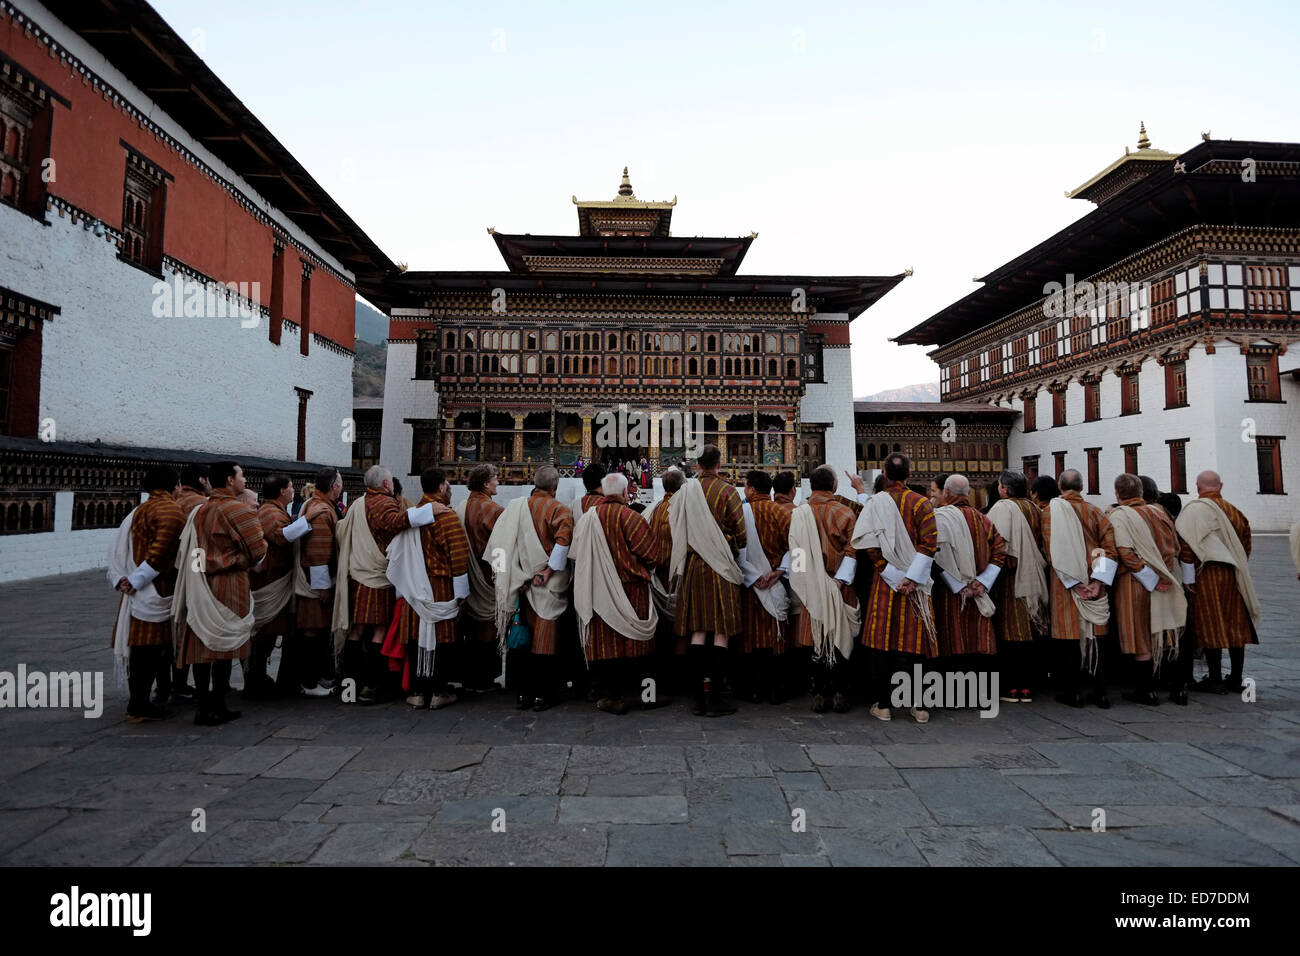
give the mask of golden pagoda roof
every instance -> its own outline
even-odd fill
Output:
[[[1094,189],[1102,184],[1119,179],[1121,170],[1130,175],[1136,173],[1134,179],[1143,177],[1149,170],[1138,167],[1132,164],[1155,164],[1174,161],[1178,155],[1158,149],[1152,148],[1143,121],[1140,126],[1137,150],[1131,152],[1127,146],[1123,155],[1100,172],[1075,189],[1065,193],[1067,198],[1093,199],[1094,193],[1103,192],[1113,196],[1113,191]],[[1100,201],[1108,196],[1102,196],[1093,201]]]
[[[638,220],[647,225],[651,234],[661,236],[668,236],[672,210],[677,201],[676,196],[670,201],[645,201],[637,199],[632,188],[627,167],[624,166],[621,183],[615,196],[610,200],[580,201],[573,195],[572,200],[578,211],[581,235],[591,235],[603,232],[592,222],[593,214],[597,220],[609,223],[620,232]],[[634,218],[622,221],[616,217],[630,215]]]

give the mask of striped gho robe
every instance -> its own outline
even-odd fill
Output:
[[[551,492],[535,489],[528,500],[528,505],[534,526],[544,550],[550,554],[556,546],[568,547],[572,541],[574,521],[571,509],[557,500]],[[521,596],[520,604],[532,633],[531,653],[543,655],[553,655],[557,652],[559,619],[546,619],[537,615],[529,601]]]
[[[214,597],[239,617],[247,616],[252,604],[249,570],[265,558],[267,547],[257,513],[252,506],[236,500],[230,489],[214,489],[206,504],[195,514],[196,546],[204,551],[206,581]],[[250,641],[231,652],[212,652],[187,625],[184,641],[177,658],[177,665],[181,667],[223,660],[241,659],[249,655]]]
[[[469,540],[455,512],[449,511],[436,516],[434,523],[418,529],[421,541],[425,567],[432,588],[434,600],[440,602],[453,600],[455,596],[453,579],[468,573],[470,554]],[[403,601],[398,622],[397,640],[404,647],[418,641],[420,620],[418,613]],[[455,642],[457,634],[457,617],[434,623],[436,642],[440,644]],[[419,500],[418,507],[433,502],[449,505],[449,495],[425,495]]]
[[[579,503],[579,511],[578,516],[585,514],[587,510],[604,502],[605,496],[600,492],[586,493],[581,499]]]
[[[872,578],[869,601],[864,616],[863,645],[873,649],[935,657],[936,649],[927,646],[923,623],[911,598],[893,591],[880,573],[887,564],[878,548],[870,548],[864,552],[876,571]],[[937,532],[932,505],[927,497],[911,490],[902,482],[888,482],[881,493],[890,495],[898,506],[904,525],[917,554],[933,558],[937,550]]]
[[[659,550],[646,522],[639,514],[618,500],[602,496],[602,501],[595,509],[625,592],[638,618],[648,617],[651,600],[649,582],[652,567],[657,563]],[[594,661],[641,657],[654,652],[654,641],[636,641],[623,636],[594,613],[588,631],[587,659]]]
[[[169,490],[153,490],[146,501],[135,510],[131,525],[132,559],[137,565],[146,564],[159,572],[152,582],[158,594],[164,598],[174,593],[177,574],[175,565],[180,535],[185,523],[185,517]],[[142,621],[131,617],[127,647],[164,646],[171,642],[171,621],[153,622]],[[116,623],[110,638],[110,647],[115,643]]]
[[[981,615],[973,599],[968,599],[963,609],[961,595],[951,592],[936,563],[933,567],[934,583],[932,590],[935,624],[941,656],[996,653],[996,635],[993,618]],[[987,517],[971,505],[967,495],[953,496],[949,504],[959,509],[971,534],[976,574],[981,573],[990,565],[1005,569],[1007,561],[1004,541]],[[1014,576],[1004,570],[998,578]]]
[[[1237,587],[1235,569],[1226,563],[1210,562],[1195,568],[1194,592],[1188,592],[1188,622],[1194,630],[1197,645],[1202,648],[1223,649],[1258,643],[1258,638],[1245,603]],[[1249,557],[1252,545],[1250,524],[1244,515],[1217,492],[1207,492],[1198,496],[1210,500],[1224,512],[1240,541],[1245,554]],[[1195,565],[1197,560],[1191,548],[1180,537],[1180,562]]]
[[[828,577],[835,577],[844,558],[856,558],[856,552],[851,543],[855,524],[854,514],[844,499],[825,491],[813,491],[808,501],[813,511],[821,545],[821,566]],[[799,614],[793,643],[800,647],[813,647],[811,615],[805,611]],[[849,607],[858,607],[858,598],[851,588],[847,593],[841,592],[841,597]],[[816,559],[809,554],[807,561],[812,562]],[[809,571],[814,566],[810,562]]]
[[[665,590],[670,590],[670,583],[668,573],[672,550],[672,543],[668,504],[674,493],[666,493],[656,506],[649,522],[649,531],[655,546],[654,574],[658,577]]]
[[[1080,641],[1080,618],[1073,599],[1051,563],[1051,513],[1049,508],[1042,511],[1043,550],[1048,562],[1047,573],[1049,580],[1051,615],[1051,637],[1055,639]],[[1095,564],[1093,556],[1099,548],[1111,561],[1117,561],[1118,555],[1114,541],[1114,531],[1101,509],[1085,501],[1078,491],[1064,491],[1061,496],[1075,511],[1081,523],[1086,552],[1083,559],[1091,570]],[[1108,624],[1093,626],[1094,636],[1108,634]]]
[[[756,528],[764,554],[773,570],[777,568],[787,550],[792,509],[784,509],[768,497],[757,496],[750,501]],[[743,652],[758,650],[771,650],[778,654],[784,653],[786,642],[784,632],[788,627],[788,621],[783,624],[766,611],[755,592],[755,585],[745,589],[745,633],[739,649]],[[779,579],[772,587],[781,588],[786,586]]]
[[[743,627],[742,604],[743,588],[724,580],[693,550],[688,549],[681,581],[678,586],[675,628],[678,636],[687,636],[700,631],[713,633],[717,636],[726,637],[740,633]],[[747,537],[740,494],[731,482],[715,474],[703,473],[699,478],[706,502],[734,555],[745,546]]]
[[[175,501],[182,513],[183,518],[187,518],[194,509],[208,500],[207,495],[200,489],[196,489],[184,485],[181,490],[175,497]]]
[[[1113,589],[1112,620],[1116,628],[1120,647],[1124,654],[1151,655],[1151,643],[1151,595],[1134,574],[1144,569],[1145,563],[1132,549],[1118,546],[1118,566]],[[1154,503],[1147,504],[1141,496],[1123,500],[1107,511],[1108,516],[1113,507],[1126,506],[1133,508],[1141,517],[1151,533],[1157,548],[1169,568],[1177,575],[1179,543],[1173,520],[1162,507]]]
[[[1006,561],[990,595],[997,609],[993,619],[997,640],[1010,642],[1027,642],[1033,640],[1034,635],[1027,599],[1015,597],[1015,582],[1018,560],[1007,553]],[[1030,526],[1036,545],[1042,550],[1042,511],[1026,498],[1009,498],[1011,502],[1017,506]]]
[[[491,582],[495,576],[490,562],[481,559],[496,522],[505,509],[483,491],[471,491],[466,502],[464,528],[468,541],[472,560],[477,560],[486,580]],[[475,639],[495,643],[497,638],[494,621],[473,621],[466,612],[462,611]]]
[[[260,571],[250,571],[250,587],[255,591],[281,578],[292,570],[293,558],[293,543],[285,539],[283,532],[291,520],[286,509],[274,500],[263,502],[256,513],[267,545],[267,554]],[[259,633],[273,637],[287,633],[292,601],[273,619],[264,626]]]
[[[795,494],[793,491],[788,494],[780,494],[774,493],[773,500],[775,504],[787,513],[793,511],[795,504]]]
[[[312,529],[300,540],[300,563],[310,586],[312,567],[328,567],[331,581],[337,586],[337,555],[336,527],[339,519],[334,504],[319,489],[303,505],[299,514],[307,519]],[[297,598],[296,623],[299,630],[307,631],[328,630],[332,624],[333,589],[322,592],[320,598]]]
[[[366,490],[363,500],[364,514],[376,545],[381,553],[386,553],[388,546],[396,534],[410,527],[408,515],[394,496],[377,489]],[[350,579],[349,605],[353,624],[382,625],[386,628],[392,623],[395,609],[395,590],[391,585],[383,588],[371,588]]]

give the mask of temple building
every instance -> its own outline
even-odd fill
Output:
[[[1260,531],[1285,531],[1297,516],[1288,496],[1300,472],[1300,354],[1292,347],[1300,331],[1300,144],[1221,140],[1208,137],[1181,155],[1152,148],[1143,125],[1137,147],[1066,195],[1095,203],[1094,211],[981,279],[982,286],[895,339],[897,343],[935,346],[943,401],[986,402],[1021,413],[1008,441],[1008,459],[1030,475],[1075,468],[1085,476],[1085,495],[1097,505],[1113,502],[1113,477],[1122,472],[1150,475],[1163,490],[1195,496],[1195,474],[1213,468],[1224,480],[1224,493]]]
[[[859,401],[854,404],[857,462],[859,472],[883,471],[884,459],[893,452],[902,452],[912,460],[909,486],[926,493],[931,480],[954,473],[962,474],[970,478],[972,503],[981,508],[988,503],[990,490],[1006,467],[1008,438],[1018,413],[1014,409],[976,402],[881,402]]]
[[[821,462],[849,470],[856,464],[849,324],[906,275],[833,277],[737,274],[755,234],[731,238],[679,237],[669,230],[676,201],[654,202],[636,198],[626,171],[612,201],[574,201],[579,227],[577,236],[507,234],[488,229],[507,268],[500,272],[405,272],[390,280],[386,300],[392,305],[386,376],[382,459],[396,469],[408,465],[412,478],[428,465],[442,466],[459,482],[482,460],[499,465],[503,484],[526,485],[538,464],[553,462],[569,475],[577,459],[648,460],[655,472],[688,456],[688,444],[716,443],[723,451],[723,468],[734,476],[750,468],[793,469],[804,475]],[[628,427],[604,427],[622,409]],[[682,429],[702,421],[702,436]]]
[[[102,567],[112,530],[140,499],[139,481],[149,464],[242,459],[254,491],[271,471],[287,471],[300,482],[322,464],[350,465],[355,293],[379,296],[383,277],[397,268],[151,6],[141,0],[0,0],[0,283],[0,580]],[[361,484],[349,467],[345,486]]]

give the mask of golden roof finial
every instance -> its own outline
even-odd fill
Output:
[[[1140,122],[1140,130],[1138,144],[1138,150],[1149,149],[1151,145],[1146,132],[1144,122]]]
[[[618,195],[623,197],[634,198],[633,190],[629,178],[628,168],[624,166],[621,184],[618,190]]]

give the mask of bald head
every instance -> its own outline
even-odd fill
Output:
[[[1207,470],[1198,474],[1196,480],[1196,485],[1198,493],[1207,492],[1216,492],[1221,490],[1222,486],[1221,478],[1217,472],[1211,470]]]
[[[969,495],[970,489],[970,484],[968,478],[960,474],[951,474],[945,481],[943,489],[946,494],[951,497]]]
[[[1077,469],[1064,469],[1058,480],[1058,485],[1061,491],[1069,491],[1082,492],[1083,486],[1082,474]]]

